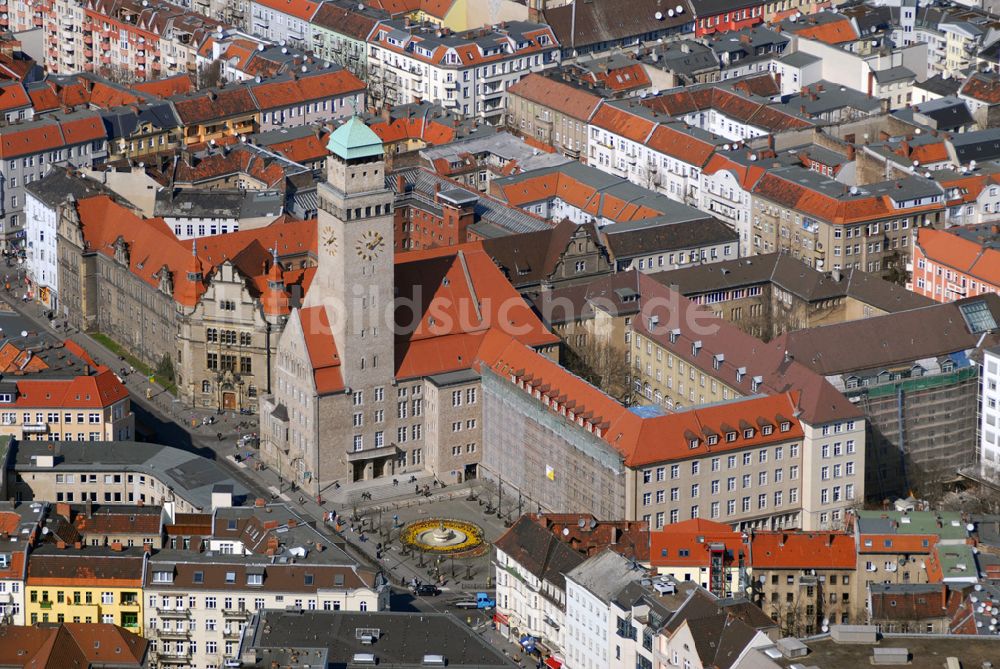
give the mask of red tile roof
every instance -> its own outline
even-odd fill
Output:
[[[628,467],[640,467],[670,461],[803,438],[802,428],[794,414],[800,394],[795,391],[768,396],[747,398],[737,402],[709,406],[643,419],[600,390],[538,353],[508,337],[505,342],[497,339],[483,346],[479,357],[493,372],[515,383],[527,392],[541,391],[543,402],[555,413],[584,426],[619,452]],[[724,433],[731,430],[738,432],[735,441],[728,442]],[[719,436],[718,443],[709,445],[707,435],[713,433]],[[744,437],[744,424],[751,426],[754,432],[750,438]],[[760,428],[765,424],[773,426],[771,434],[765,436]],[[779,429],[780,423],[788,423],[786,432]]]
[[[318,393],[322,395],[342,391],[345,387],[341,370],[341,363],[334,338],[328,314],[325,306],[318,306],[302,308],[298,312],[303,334],[313,370],[315,386]]]
[[[78,376],[68,380],[17,379],[18,392],[14,404],[18,409],[43,408],[94,409],[106,408],[118,402],[128,398],[128,391],[113,372],[105,368],[102,372],[88,376]]]
[[[564,81],[547,77],[533,72],[508,88],[508,95],[515,95],[557,112],[582,121],[588,121],[602,99],[600,96]]]
[[[305,164],[325,158],[330,153],[326,147],[329,136],[329,131],[324,131],[318,134],[312,133],[306,136],[275,143],[268,145],[267,150],[279,154],[295,162]]]
[[[149,642],[125,629],[112,624],[98,623],[61,623],[57,626],[6,626],[3,632],[3,641],[0,645],[0,664],[6,667],[40,668],[45,667],[96,667],[112,666],[124,669],[147,667],[147,653]]]
[[[127,208],[102,195],[80,200],[77,205],[85,239],[92,250],[114,257],[116,243],[119,239],[127,244],[132,272],[154,287],[160,286],[161,271],[165,269],[171,273],[174,300],[188,307],[197,305],[216,266],[230,260],[246,276],[251,279],[266,272],[267,249],[277,248],[279,256],[300,255],[316,251],[316,220],[298,221],[282,217],[265,227],[200,238],[193,242],[178,240],[162,219],[143,219]],[[196,258],[203,274],[201,281],[190,280],[187,273]]]
[[[583,79],[601,84],[613,92],[621,92],[651,86],[651,81],[642,64],[636,63],[628,66],[594,72],[588,72]]]
[[[851,20],[845,17],[841,20],[824,22],[813,25],[804,25],[803,27],[794,29],[795,34],[801,37],[815,40],[832,45],[855,41],[859,36]]]
[[[388,121],[380,120],[368,126],[377,134],[384,144],[390,144],[406,140],[420,139],[430,145],[438,145],[450,143],[456,138],[455,127],[432,119],[428,120],[422,117],[416,118],[398,118]]]
[[[66,146],[106,138],[106,132],[99,115],[95,113],[85,112],[58,119],[45,119],[33,120],[21,125],[8,126],[0,131],[0,158],[7,159],[47,151]]]
[[[639,143],[645,143],[656,127],[655,123],[643,117],[609,104],[602,104],[591,119],[591,124],[623,137]]]
[[[728,525],[708,520],[697,518],[669,525],[660,530],[650,533],[650,564],[654,567],[681,567],[708,566],[710,558],[709,545],[713,543],[723,543],[734,555],[745,554],[746,550],[742,533],[735,531]]]
[[[966,80],[960,89],[959,94],[973,99],[979,102],[990,105],[1000,104],[1000,78],[994,74],[974,72]]]
[[[940,539],[939,535],[897,534],[882,535],[878,534],[861,534],[857,549],[859,554],[930,554]]]
[[[250,90],[260,111],[289,107],[305,103],[344,96],[365,90],[365,84],[347,69],[324,70],[304,75],[295,74],[258,84],[249,84]]]
[[[932,262],[952,268],[973,278],[991,285],[1000,288],[1000,249],[990,247],[949,231],[930,228],[919,228],[916,243],[925,257]]]
[[[313,17],[319,7],[320,3],[309,0],[254,0],[259,4],[284,14],[293,16],[298,19],[307,22]]]
[[[402,305],[396,312],[396,322],[402,329],[416,322],[412,333],[397,339],[396,378],[409,378],[471,368],[488,332],[506,332],[528,347],[554,345],[560,340],[549,332],[523,299],[514,289],[478,242],[459,245],[397,254],[395,269],[396,289]],[[418,295],[424,295],[422,312],[415,314],[406,304],[419,304]]]
[[[833,532],[809,533],[797,532],[754,532],[751,536],[751,564],[753,568],[770,569],[840,569],[855,570],[857,566],[857,557],[854,538],[852,534]]]
[[[32,106],[31,100],[22,84],[17,81],[0,82],[0,111],[5,111],[28,107]]]
[[[136,82],[131,85],[133,89],[142,93],[155,96],[161,98],[165,98],[177,95],[192,92],[196,88],[193,80],[188,74],[180,74],[170,77],[140,82]]]

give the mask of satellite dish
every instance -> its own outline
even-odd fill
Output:
[[[970,160],[969,165],[970,170],[975,170],[976,166],[976,160],[972,159],[974,160]]]
[[[21,337],[27,337],[28,333],[26,330],[22,330],[20,334],[21,334]]]
[[[308,72],[308,70],[307,66],[303,65],[300,70],[304,73]]]
[[[757,160],[757,154],[753,153],[751,153],[749,157],[749,160],[752,162]]]
[[[920,163],[919,164],[919,160],[913,160],[912,164],[913,164],[914,167],[918,167]]]
[[[213,146],[216,145],[216,141],[215,139],[211,139],[209,143]]]
[[[683,5],[678,4],[675,8],[675,10],[677,14],[681,14],[685,12]]]
[[[850,194],[853,195],[857,195],[858,193],[858,188],[855,186],[851,186],[849,190]]]
[[[359,3],[357,7],[358,9],[358,11],[363,11],[365,7],[366,6],[362,3]]]
[[[982,585],[977,583],[978,584],[975,584],[974,589],[977,593],[978,592],[982,591]]]
[[[968,532],[974,532],[975,530],[975,525],[971,523],[967,524],[966,528]]]
[[[282,47],[286,46],[286,41],[284,40],[280,40],[279,42],[279,46],[283,46]]]
[[[797,21],[797,16],[794,15],[789,18],[789,21],[793,23]]]
[[[565,528],[561,531],[564,536],[568,536],[570,533],[570,532],[569,528]]]
[[[654,16],[657,21],[662,21],[664,17],[663,13],[658,11],[657,11]]]
[[[821,629],[822,629],[822,632],[825,633],[829,632],[829,626],[824,624]]]
[[[922,129],[918,127],[918,128],[915,129],[915,134],[919,135],[920,134],[921,134]]]
[[[283,54],[287,54],[288,52],[287,48],[286,47],[282,47],[281,49],[281,53]]]
[[[259,43],[257,49],[258,51],[262,52],[265,50],[265,46],[263,43]]]
[[[674,17],[675,13],[673,9],[671,9],[667,11],[669,17]]]

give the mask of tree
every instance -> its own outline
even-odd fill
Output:
[[[125,85],[129,85],[137,81],[137,76],[133,70],[117,65],[110,65],[101,68],[101,74],[111,81],[118,84]]]
[[[156,367],[155,372],[158,377],[171,383],[174,382],[174,369],[171,358],[166,354],[164,354]]]
[[[904,287],[910,280],[910,276],[899,252],[895,251],[885,258],[884,262],[887,272],[885,277],[887,281]]]
[[[198,66],[197,73],[197,87],[200,89],[217,87],[222,81],[222,62],[218,58],[212,61]]]
[[[630,380],[630,373],[625,351],[615,347],[607,340],[586,334],[577,345],[568,344],[564,347],[563,364],[574,373],[627,406],[633,403],[634,398]]]

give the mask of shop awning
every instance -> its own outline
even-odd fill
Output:
[[[562,663],[553,657],[551,656],[546,658],[544,664],[551,669],[560,669]]]

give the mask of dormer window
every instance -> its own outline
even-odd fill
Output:
[[[737,438],[737,432],[735,431],[731,431],[726,433],[726,441],[729,442],[735,442]]]
[[[225,577],[225,584],[235,584],[236,580],[236,576],[235,572],[226,572]]]
[[[680,329],[673,329],[670,333],[670,342],[671,344],[675,344],[680,334]]]
[[[153,570],[153,583],[173,583],[173,571],[163,571]]]
[[[715,370],[719,370],[724,360],[724,354],[719,353],[714,355],[713,360],[713,367]]]
[[[261,586],[263,583],[263,573],[247,573],[247,586]]]
[[[765,436],[771,435],[773,431],[773,426],[769,425],[764,425],[761,429],[762,435]]]
[[[692,449],[697,448],[699,444],[699,440],[697,439],[693,439],[689,440],[689,447]]]
[[[746,367],[739,367],[736,372],[736,379],[737,383],[741,382],[746,373]]]
[[[692,356],[697,356],[699,352],[702,347],[702,343],[700,339],[692,343]]]
[[[752,439],[754,436],[754,431],[752,428],[748,428],[743,430],[743,435],[745,439]]]
[[[710,435],[707,437],[707,441],[708,445],[716,445],[718,442],[718,436],[716,435]]]
[[[786,421],[784,421],[779,425],[779,430],[782,432],[786,432],[790,430],[790,422]]]
[[[12,403],[14,398],[12,393],[0,393],[0,403]]]
[[[763,381],[763,378],[760,376],[756,376],[752,378],[751,388],[751,392],[756,392],[759,388]]]

